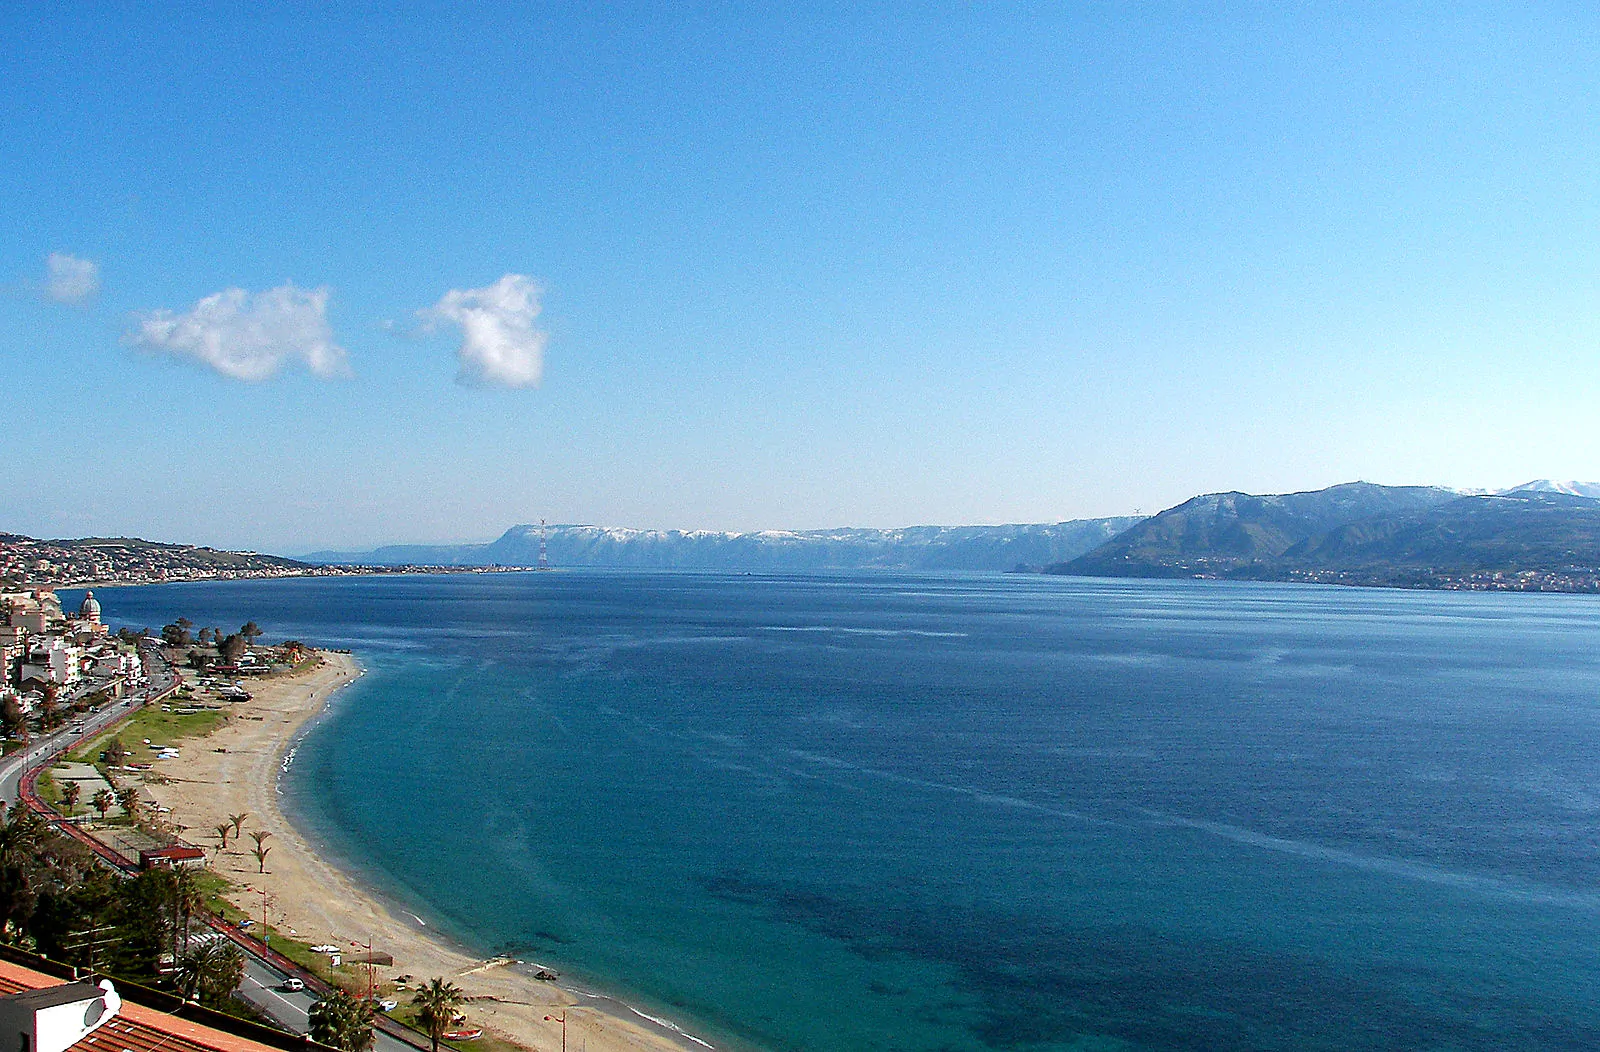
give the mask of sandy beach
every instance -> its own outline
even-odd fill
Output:
[[[566,1009],[568,1047],[603,1052],[657,1052],[707,1048],[707,1044],[633,1018],[627,1007],[608,999],[582,995],[500,963],[474,958],[421,926],[415,918],[394,913],[348,875],[319,858],[283,815],[275,791],[284,756],[302,726],[321,709],[329,695],[361,674],[358,664],[349,654],[323,653],[320,667],[296,676],[255,681],[253,700],[230,707],[227,721],[207,738],[185,740],[181,758],[162,762],[164,782],[147,786],[146,794],[171,810],[193,841],[215,849],[216,836],[203,834],[239,811],[250,814],[244,829],[270,831],[267,874],[260,874],[248,835],[242,845],[232,839],[213,864],[216,871],[236,884],[266,891],[270,924],[312,944],[359,945],[392,954],[395,967],[379,970],[384,978],[408,973],[420,980],[442,975],[474,999],[466,1008],[468,1023],[536,1052],[554,1052],[562,1047],[561,1025],[543,1019],[554,1010]],[[263,904],[258,893],[242,890],[234,896],[240,908],[259,918]]]

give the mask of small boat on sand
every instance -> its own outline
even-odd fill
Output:
[[[476,1040],[482,1037],[483,1032],[482,1028],[472,1027],[448,1031],[443,1034],[442,1039],[450,1041],[469,1041]]]

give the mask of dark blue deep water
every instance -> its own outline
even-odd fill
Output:
[[[723,1046],[794,1050],[1363,1050],[1594,1049],[1600,1044],[1600,601],[1592,597],[1464,595],[1198,582],[1120,582],[992,576],[761,576],[567,572],[477,577],[403,577],[164,586],[99,592],[109,621],[155,627],[178,614],[231,628],[252,617],[270,634],[353,648],[370,671],[309,735],[288,775],[289,806],[313,834],[397,903],[484,953],[508,949],[625,995]]]

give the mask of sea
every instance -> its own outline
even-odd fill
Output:
[[[313,840],[401,911],[477,952],[537,961],[721,1049],[789,1052],[1047,1050],[1528,1050],[1600,1048],[1600,597],[1426,592],[1244,583],[876,573],[781,575],[561,571],[464,576],[394,576],[161,585],[96,591],[112,624],[155,628],[178,616],[230,630],[253,618],[270,637],[352,649],[367,671],[304,736],[283,779],[286,807]]]

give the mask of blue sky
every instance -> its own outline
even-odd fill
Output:
[[[115,533],[278,551],[490,536],[532,519],[680,529],[1042,521],[1160,509],[1201,491],[1307,489],[1349,480],[1477,486],[1600,476],[1600,62],[1600,20],[1584,7],[1440,5],[975,5],[792,7],[387,6],[330,14],[315,6],[9,5],[0,16],[8,54],[0,88],[0,330],[7,455],[0,459],[0,528],[47,537]]]

